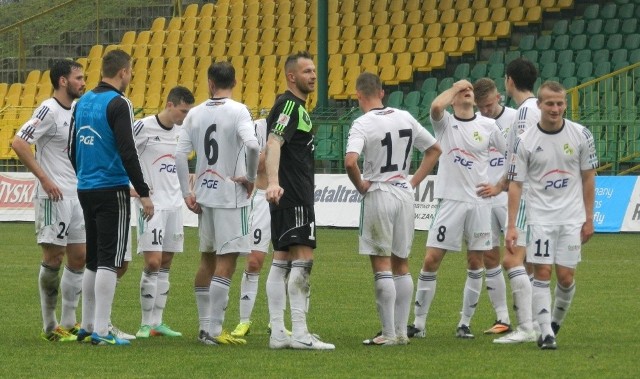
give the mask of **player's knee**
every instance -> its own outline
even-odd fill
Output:
[[[49,267],[54,268],[58,268],[62,265],[65,249],[63,246],[59,246],[50,244],[43,244],[42,247],[43,255],[42,262]]]

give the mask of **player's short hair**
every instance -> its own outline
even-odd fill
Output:
[[[490,78],[485,77],[479,79],[473,84],[474,98],[477,100],[484,100],[488,96],[494,93],[497,89],[495,82]]]
[[[537,98],[540,102],[542,100],[541,95],[542,90],[545,89],[551,91],[551,92],[560,93],[566,92],[566,90],[563,85],[556,81],[546,81],[542,83],[537,92]]]
[[[299,59],[306,59],[313,60],[312,56],[311,55],[308,51],[299,51],[295,54],[289,55],[286,60],[284,66],[285,70],[285,74],[293,70],[297,63]]]
[[[222,89],[232,89],[235,85],[235,69],[231,63],[222,61],[224,62],[216,62],[211,65],[208,70],[208,79],[212,81],[217,88]]]
[[[102,76],[106,78],[114,78],[120,70],[130,67],[131,63],[131,56],[124,51],[119,49],[115,49],[110,51],[103,56],[102,61]]]
[[[167,101],[173,103],[174,105],[178,105],[181,103],[189,104],[193,104],[195,101],[194,95],[192,93],[188,88],[181,86],[176,86],[171,89],[167,97]]]
[[[364,97],[372,97],[378,94],[381,89],[382,91],[382,84],[380,78],[375,74],[368,72],[363,72],[357,77],[356,82],[356,91],[361,92]]]
[[[522,57],[518,57],[509,63],[506,68],[506,76],[512,79],[516,88],[520,91],[533,91],[534,86],[538,76],[538,72],[534,64],[530,61]]]
[[[61,77],[68,78],[71,73],[73,69],[83,69],[83,66],[79,63],[69,59],[60,59],[53,62],[50,68],[50,79],[53,87],[56,91],[59,87],[59,81]]]

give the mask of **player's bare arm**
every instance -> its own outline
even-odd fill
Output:
[[[265,163],[267,175],[267,181],[266,200],[270,202],[278,204],[280,199],[284,193],[284,189],[279,184],[279,176],[278,178],[280,160],[281,148],[284,143],[284,138],[275,134],[271,133],[268,138],[267,143]]]
[[[516,220],[521,198],[522,190],[522,182],[514,181],[509,185],[508,198],[508,213],[507,232],[505,238],[505,245],[509,248],[513,247],[516,245],[518,237],[518,232],[516,226]]]
[[[345,157],[345,168],[347,172],[349,178],[359,193],[364,195],[368,190],[371,184],[371,182],[362,179],[359,166],[357,161],[360,155],[354,152],[348,152]]]
[[[434,121],[438,121],[442,119],[445,109],[452,104],[455,97],[458,93],[469,90],[469,91],[473,92],[473,85],[469,81],[465,80],[461,80],[453,84],[451,88],[446,90],[436,97],[432,102],[430,111],[431,113],[431,117]]]
[[[595,170],[587,170],[581,172],[583,189],[583,199],[585,208],[586,218],[581,230],[581,240],[583,244],[588,242],[594,233],[594,226],[593,222],[594,208],[595,186]]]
[[[63,195],[56,183],[52,180],[48,176],[37,162],[31,150],[30,144],[20,137],[16,136],[12,143],[12,147],[20,160],[33,174],[39,181],[42,187],[52,201],[63,200]]]
[[[439,158],[442,152],[440,145],[437,143],[427,149],[424,153],[423,158],[420,165],[412,177],[410,181],[411,187],[416,188],[420,184],[433,169]]]

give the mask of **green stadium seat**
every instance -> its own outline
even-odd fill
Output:
[[[592,76],[593,70],[593,63],[591,62],[583,62],[578,65],[576,72],[575,70],[575,75],[579,81],[580,80]],[[573,76],[573,74],[569,75],[563,75],[565,76],[559,75],[564,78],[569,76]]]
[[[557,51],[561,50],[565,50],[569,48],[569,36],[567,35],[564,35],[560,36],[556,36],[553,43],[553,49]]]
[[[504,53],[502,50],[494,50],[489,57],[488,62],[489,63],[503,63],[505,54]]]
[[[612,19],[616,17],[617,11],[617,5],[614,3],[607,3],[602,6],[602,7],[600,11],[600,18],[605,19]]]
[[[533,35],[524,35],[520,40],[518,49],[522,51],[530,50],[534,49],[535,43],[535,36]]]
[[[455,81],[468,78],[470,73],[470,67],[469,63],[462,63],[457,65],[454,72],[453,77]]]
[[[584,33],[579,35],[573,36],[570,43],[570,48],[575,51],[584,49],[587,47],[588,39],[587,41],[587,37]],[[602,38],[601,41],[602,45],[604,45],[604,38]],[[589,38],[589,42],[590,44],[593,39],[594,38]],[[594,37],[596,36],[591,36]]]
[[[640,48],[640,34],[635,33],[627,35],[624,39],[624,44],[625,48],[631,50]],[[635,64],[635,61],[631,61],[634,62]]]
[[[594,19],[596,20],[592,20],[587,24],[586,29],[586,34],[588,35],[592,35],[599,34],[602,32],[603,22],[601,19]],[[618,23],[620,22],[616,19],[614,23]],[[610,20],[608,21],[612,21],[614,20]]]
[[[403,104],[405,108],[407,107],[414,106],[418,106],[420,102],[421,95],[420,91],[410,91],[404,98],[404,102]]]
[[[437,92],[440,93],[441,93],[446,90],[451,88],[454,82],[454,79],[450,77],[446,77],[442,79],[438,84]]]
[[[551,35],[555,36],[560,35],[564,35],[568,33],[568,24],[569,24],[567,20],[557,20],[554,24]]]
[[[594,69],[593,74],[595,77],[599,77],[603,76],[612,72],[611,67],[611,63],[609,62],[601,62],[597,64],[596,65]]]
[[[420,91],[424,94],[425,94],[430,91],[436,91],[437,87],[437,78],[433,77],[432,77],[425,79],[422,83]]]
[[[504,63],[504,64],[508,64],[509,63],[515,59],[521,56],[521,52],[518,50],[511,50],[513,51],[509,51],[505,54]],[[502,63],[500,62],[494,62],[497,63]],[[492,62],[491,62],[489,63],[494,63]]]
[[[539,65],[544,65],[548,63],[556,62],[556,51],[552,49],[541,52],[539,60]]]
[[[487,76],[487,64],[483,62],[480,62],[475,64],[471,70],[469,75],[472,82],[474,82],[479,79]]]
[[[573,77],[568,77],[561,80],[561,82],[566,89],[569,89],[577,86],[578,85],[578,81],[577,78]]]
[[[394,91],[389,94],[389,96],[387,100],[387,106],[388,106],[396,108],[400,108],[403,102],[404,95],[402,91]]]
[[[537,50],[529,50],[531,51],[526,51],[522,53],[522,57],[534,63],[537,63],[538,61],[538,56],[539,54]]]
[[[571,23],[568,28],[568,31],[570,35],[579,35],[584,33],[585,25],[585,20],[581,19],[576,19],[571,22]]]
[[[489,66],[487,75],[492,79],[495,81],[504,78],[505,72],[505,65],[503,64],[498,63],[496,64],[492,64]]]
[[[540,35],[536,40],[535,45],[535,49],[539,51],[542,51],[550,49],[552,40],[551,35]]]
[[[634,3],[629,3],[621,5],[618,9],[617,16],[618,19],[627,19],[632,18],[634,17],[634,13],[636,6]]]
[[[551,77],[555,77],[558,71],[557,70],[557,66],[558,66],[556,62],[550,62],[545,64],[544,64],[541,69],[540,74],[541,77],[546,80]]]
[[[609,61],[609,56],[610,54],[608,49],[599,49],[601,50],[594,51],[592,57],[592,62],[597,64],[598,63],[606,61]]]
[[[595,51],[601,49],[605,48],[605,38],[603,34],[597,34],[595,35],[589,36],[588,44],[588,48]],[[609,38],[616,36],[617,35],[613,35]],[[585,47],[581,47],[580,49],[584,48]],[[574,50],[578,50],[579,49],[574,49]]]
[[[421,101],[420,106],[423,110],[424,111],[425,109],[428,115],[431,104],[438,94],[435,90],[431,91],[424,92]]]
[[[598,18],[599,14],[600,7],[599,4],[591,4],[587,6],[586,6],[584,11],[583,16],[585,20],[592,20]]]
[[[591,61],[592,57],[592,50],[588,49],[583,49],[585,50],[580,50],[576,52],[575,57],[575,61],[579,63],[589,61]]]
[[[606,47],[610,51],[622,48],[622,46],[623,38],[621,34],[611,34],[607,39],[606,46],[601,47],[604,48]]]
[[[575,74],[575,63],[571,61],[567,62],[566,61],[562,63],[561,64],[558,72],[558,76],[562,79],[573,76],[577,76]]]
[[[625,35],[636,33],[637,29],[637,19],[635,18],[631,18],[623,21],[622,25],[619,32]]]
[[[605,23],[604,24],[602,32],[608,35],[618,33],[620,28],[620,20],[616,19],[613,19],[609,20]]]

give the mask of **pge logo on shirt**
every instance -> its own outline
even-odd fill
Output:
[[[566,176],[574,176],[569,172],[557,169],[549,172],[545,174],[542,178],[544,182],[544,190],[561,189],[568,187],[570,182],[570,177]],[[555,176],[561,176],[558,178],[552,178]]]
[[[470,153],[462,149],[454,148],[449,153],[453,153],[453,163],[456,163],[470,170],[471,170],[474,163],[474,156]]]

